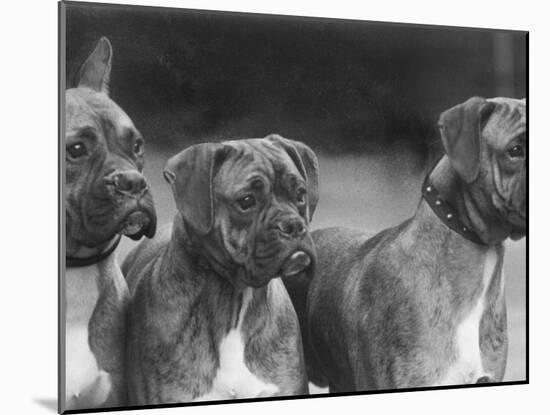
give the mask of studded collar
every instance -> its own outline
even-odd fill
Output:
[[[432,168],[423,183],[422,192],[423,197],[430,206],[432,210],[445,225],[452,230],[470,241],[479,245],[485,245],[484,243],[475,232],[470,229],[459,219],[459,215],[457,209],[444,199],[430,180],[430,176],[433,170]]]
[[[66,268],[71,268],[82,267],[91,265],[96,264],[100,262],[108,257],[112,254],[119,244],[121,239],[120,233],[111,244],[103,251],[95,255],[88,257],[76,257],[66,256]]]

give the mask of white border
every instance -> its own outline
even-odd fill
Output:
[[[2,185],[2,249],[0,301],[3,398],[0,407],[3,413],[54,413],[36,401],[52,401],[56,398],[57,372],[57,208],[57,8],[55,0],[11,1],[2,5],[1,43],[2,117],[0,178]],[[347,397],[170,409],[132,413],[242,414],[316,413],[337,413],[342,410],[370,413],[475,414],[487,412],[513,414],[548,407],[549,301],[550,289],[546,266],[549,229],[546,213],[550,205],[546,169],[550,138],[544,128],[547,119],[549,26],[544,2],[535,2],[462,0],[449,2],[416,0],[364,2],[341,0],[334,2],[283,0],[264,2],[238,0],[226,1],[203,0],[199,1],[140,0],[121,2],[112,0],[121,3],[358,19],[530,30],[530,95],[531,123],[530,146],[531,202],[530,271],[531,385]]]

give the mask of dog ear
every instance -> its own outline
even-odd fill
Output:
[[[99,92],[109,93],[109,84],[111,69],[112,55],[113,55],[111,43],[106,37],[102,37],[97,43],[96,47],[86,60],[79,71],[78,80],[78,87],[86,87]]]
[[[472,97],[465,102],[454,107],[442,113],[438,123],[444,148],[454,169],[466,183],[472,183],[478,176],[480,168],[480,158],[481,146],[480,142],[482,129],[488,118],[495,108],[496,104],[479,97]]]
[[[307,215],[311,222],[319,197],[319,168],[317,156],[310,147],[301,142],[284,138],[276,134],[272,134],[265,138],[269,140],[283,148],[291,158],[306,181],[307,189],[309,214]]]
[[[212,183],[215,172],[228,153],[228,147],[220,143],[201,143],[190,147],[170,158],[166,163],[163,174],[165,179],[171,186],[178,209],[182,214],[185,221],[201,234],[205,235],[209,233],[213,225],[214,209],[214,203],[212,187]]]

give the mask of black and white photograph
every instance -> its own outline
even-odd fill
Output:
[[[371,394],[527,384],[528,380],[528,32],[503,28],[481,28],[63,1],[59,2],[59,151],[60,165],[59,376],[58,409],[60,413],[163,407],[364,394],[365,409]]]

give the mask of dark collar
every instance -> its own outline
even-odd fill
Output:
[[[118,234],[115,240],[103,251],[95,255],[88,257],[74,257],[66,256],[66,268],[70,268],[83,267],[99,263],[108,257],[112,254],[119,244],[122,236]]]
[[[450,203],[443,199],[438,191],[430,180],[430,176],[433,170],[433,168],[427,175],[422,188],[422,195],[433,211],[446,226],[452,230],[470,241],[479,245],[485,245],[484,243],[475,232],[470,229],[459,219],[459,215],[457,209],[453,207]]]

